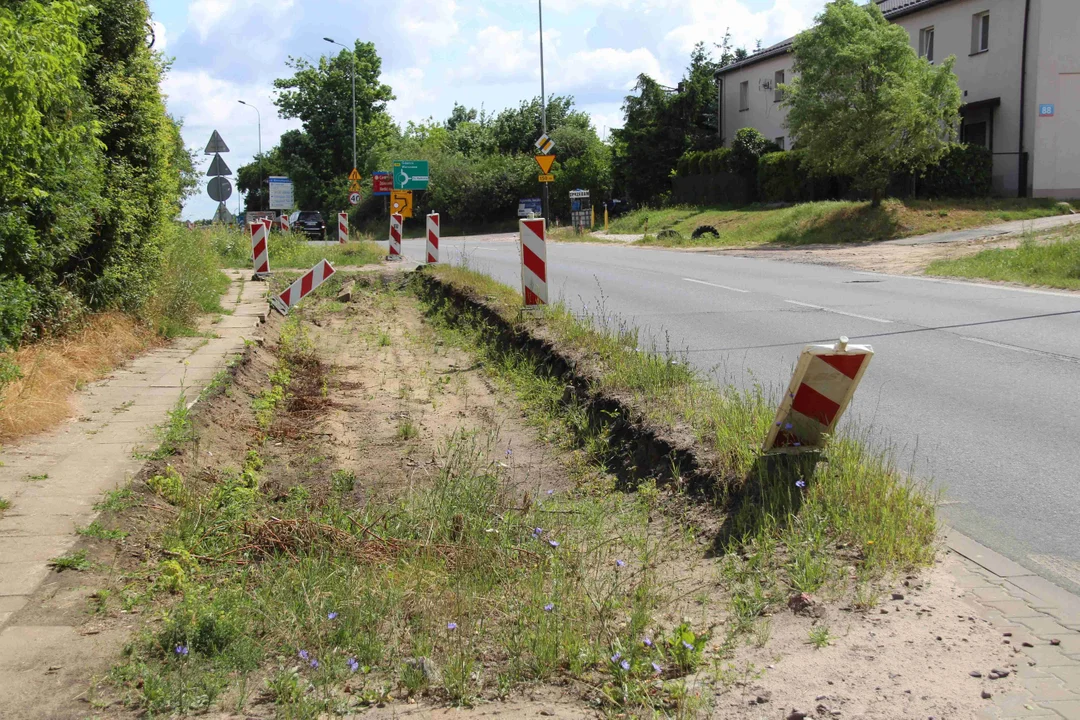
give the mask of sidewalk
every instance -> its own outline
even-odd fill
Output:
[[[105,491],[121,487],[141,468],[143,461],[132,456],[137,447],[149,449],[157,444],[153,429],[161,424],[182,394],[191,404],[231,355],[243,351],[244,343],[267,311],[264,283],[247,282],[238,271],[229,271],[232,282],[221,304],[233,314],[223,315],[219,323],[204,327],[218,336],[183,338],[148,353],[76,395],[77,415],[54,430],[4,448],[0,454],[0,495],[13,503],[0,519],[0,658],[12,658],[9,640],[16,636],[25,639],[28,628],[6,627],[13,615],[26,605],[35,590],[50,573],[49,560],[69,552],[78,540],[76,529],[90,524],[98,514],[94,507]],[[0,660],[0,675],[9,668]]]
[[[1001,555],[952,530],[948,530],[946,544],[959,561],[951,569],[962,587],[967,589],[965,599],[982,618],[989,620],[994,628],[1001,633],[1002,643],[1011,645],[1016,659],[1016,674],[1024,692],[994,697],[994,706],[980,714],[979,718],[1048,718],[1052,720],[1080,720],[1080,599]]]
[[[1027,220],[1013,221],[987,226],[962,230],[942,232],[878,242],[882,245],[913,245],[936,244],[967,241],[990,238],[998,238],[1030,232],[1039,232],[1080,223],[1080,214],[1070,214]]]

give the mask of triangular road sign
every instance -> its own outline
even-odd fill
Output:
[[[549,174],[553,163],[556,157],[555,155],[538,155],[534,158],[544,174]]]
[[[355,181],[350,182],[349,189],[350,193],[360,192],[359,182],[354,180]]]
[[[224,152],[229,152],[229,149],[219,134],[218,131],[214,130],[205,150],[205,154],[209,155]]]
[[[211,177],[220,176],[226,176],[231,175],[231,170],[224,161],[217,153],[211,163],[206,175]]]
[[[358,181],[361,177],[356,168],[353,168],[347,178],[351,181]]]

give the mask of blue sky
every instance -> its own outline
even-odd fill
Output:
[[[398,123],[447,117],[455,102],[495,112],[540,93],[536,0],[255,0],[150,0],[158,47],[175,60],[164,85],[170,112],[183,120],[185,143],[202,148],[216,128],[232,151],[223,157],[233,170],[250,160],[259,147],[255,111],[236,102],[241,99],[258,107],[262,117],[262,146],[267,151],[284,131],[298,124],[278,118],[273,101],[272,80],[288,73],[284,63],[288,55],[313,59],[336,50],[321,39],[326,35],[348,45],[355,38],[373,41],[383,61],[383,80],[391,85],[397,98],[389,108]],[[578,107],[590,113],[599,133],[622,124],[621,103],[638,74],[645,72],[671,85],[679,79],[695,42],[718,42],[729,27],[735,43],[752,49],[757,39],[768,45],[806,28],[826,0],[544,0],[545,85],[549,93],[574,95]],[[209,218],[216,206],[203,191],[185,207],[185,219]],[[235,211],[235,193],[228,206]]]

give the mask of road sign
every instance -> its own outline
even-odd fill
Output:
[[[360,175],[356,168],[353,168],[351,172],[349,173],[348,178],[351,181],[356,181],[360,180]]]
[[[205,149],[205,155],[212,155],[216,153],[229,152],[229,149],[219,134],[215,129]]]
[[[554,141],[550,139],[548,135],[545,133],[536,141],[535,146],[542,154],[549,154],[554,149],[555,145]]]
[[[206,176],[210,177],[231,175],[231,171],[220,155],[215,153],[214,157],[208,170]]]
[[[272,209],[290,209],[295,205],[294,196],[294,186],[292,182],[288,177],[280,176],[269,176],[269,207]]]
[[[215,177],[208,183],[207,190],[208,194],[212,200],[219,202],[224,202],[232,195],[232,186],[228,179],[221,177]]]
[[[397,190],[426,190],[429,182],[429,166],[428,161],[393,161],[393,188]]]
[[[555,155],[538,155],[533,157],[540,168],[542,173],[549,174],[553,163],[555,159]]]
[[[538,216],[542,214],[542,202],[541,198],[521,198],[519,202],[517,214],[519,218],[528,217],[530,214]]]
[[[392,175],[388,172],[373,172],[372,179],[372,195],[377,196],[389,196],[394,188]]]
[[[220,202],[213,218],[212,222],[216,223],[231,224],[234,218],[231,213],[227,208],[224,202]]]
[[[1039,117],[1053,117],[1055,114],[1055,104],[1039,104]]]
[[[763,446],[763,451],[777,451],[793,453],[822,449],[850,401],[873,355],[873,347],[861,345],[849,345],[846,336],[833,345],[810,345],[805,347]]]
[[[590,199],[590,190],[577,189],[570,191],[569,196],[571,203],[571,217],[573,227],[578,228],[592,227],[592,211]]]
[[[354,206],[359,204],[361,200],[361,196],[359,192],[351,192],[349,195],[349,203]]]
[[[349,193],[356,193],[360,192],[360,186],[358,181],[351,181],[349,187]]]
[[[538,177],[538,181],[542,183],[551,183],[555,181],[555,176],[552,174],[539,174]]]
[[[399,214],[406,218],[411,218],[413,210],[413,199],[411,191],[394,190],[391,194],[390,204],[391,212],[395,214]]]

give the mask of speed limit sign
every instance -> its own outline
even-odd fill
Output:
[[[361,196],[359,192],[352,192],[349,196],[349,203],[354,206],[360,204]]]

